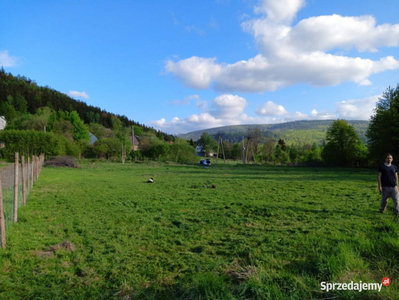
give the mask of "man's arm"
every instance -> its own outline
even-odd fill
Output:
[[[382,192],[381,180],[382,174],[380,171],[378,174],[378,183],[379,191]],[[396,177],[398,178],[398,173],[396,173]]]

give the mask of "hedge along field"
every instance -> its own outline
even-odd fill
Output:
[[[377,190],[376,170],[278,167],[251,165],[215,165],[206,169],[196,166],[149,163],[125,163],[87,162],[79,169],[45,167],[29,196],[27,206],[20,210],[19,223],[12,225],[8,233],[7,250],[0,250],[0,299],[339,299],[398,299],[399,289],[396,281],[398,277],[399,233],[398,219],[394,214],[391,199],[386,214],[378,214],[380,200]],[[380,283],[383,277],[390,277],[393,283],[388,287],[382,286],[381,292],[371,291],[321,291],[320,282],[352,282]],[[153,184],[145,182],[151,177],[155,178]]]

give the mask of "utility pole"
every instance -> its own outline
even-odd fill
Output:
[[[135,151],[134,148],[134,126],[131,126],[132,141],[132,147],[133,153]]]
[[[242,144],[242,162],[245,166],[245,148],[244,137],[243,135]]]
[[[218,142],[216,143],[218,143],[217,147],[216,162],[218,165],[219,148],[220,138],[220,133],[218,136]]]

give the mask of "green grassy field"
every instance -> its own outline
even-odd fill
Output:
[[[0,299],[399,299],[398,277],[399,231],[398,218],[394,216],[392,200],[385,214],[378,214],[379,202],[375,170],[278,167],[250,165],[215,165],[207,169],[197,166],[191,166],[151,163],[129,163],[83,162],[82,169],[45,167],[29,196],[27,206],[20,209],[19,222],[8,229],[7,250],[0,250]],[[382,277],[390,277],[393,283],[380,291],[321,291],[320,282],[350,282],[381,283]],[[152,176],[155,184],[145,183]]]

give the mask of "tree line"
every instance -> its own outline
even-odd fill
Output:
[[[230,142],[231,133],[227,134],[225,139],[222,133],[225,156],[230,159],[241,160],[243,155],[246,161],[250,162],[280,164],[313,164],[332,166],[371,166],[381,162],[387,153],[391,153],[394,157],[399,155],[399,85],[395,88],[389,87],[382,95],[377,103],[365,134],[365,139],[356,132],[354,126],[343,120],[336,120],[328,127],[323,144],[311,143],[292,143],[287,145],[283,138],[277,139],[272,135],[267,137],[256,127],[250,129],[246,132],[244,141],[239,142]],[[217,135],[211,135],[204,131],[198,142],[207,156],[214,153],[217,147]],[[286,126],[294,126],[292,123]]]
[[[142,128],[143,132],[155,131],[157,135],[165,140],[173,140],[174,136],[154,129],[143,124],[130,120],[126,116],[110,113],[97,107],[88,105],[84,102],[76,100],[63,93],[53,89],[48,86],[42,87],[37,85],[35,81],[20,75],[15,76],[10,73],[5,72],[4,68],[0,68],[0,114],[6,117],[7,122],[11,122],[22,115],[27,114],[35,115],[40,108],[47,107],[55,111],[67,111],[69,112],[76,111],[85,124],[97,123],[107,128],[111,128],[116,117],[125,127],[129,127],[133,126]]]

